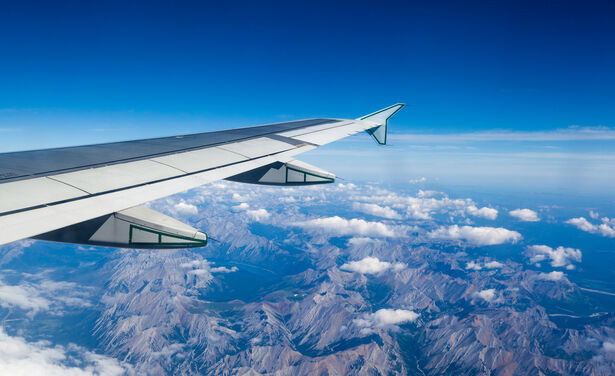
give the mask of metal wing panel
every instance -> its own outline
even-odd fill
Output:
[[[319,145],[323,145],[340,139],[357,133],[357,131],[362,131],[367,129],[370,127],[367,123],[359,121],[355,121],[338,126],[298,135],[292,137],[293,139]]]
[[[342,126],[347,125],[352,122],[340,120],[335,123],[329,123],[311,126],[299,129],[278,133],[279,135],[287,137],[293,137],[315,132],[328,130],[329,129],[336,128]]]
[[[53,176],[53,179],[87,192],[93,194],[114,190],[186,174],[182,171],[177,169],[163,164],[148,160],[132,162],[84,170]],[[22,182],[28,182],[28,180]]]
[[[220,146],[220,148],[242,155],[248,158],[254,158],[259,156],[277,153],[295,148],[294,144],[291,144],[277,140],[263,137],[240,142],[227,144]]]
[[[128,189],[116,191],[100,195],[87,197],[53,205],[45,206],[0,217],[0,244],[6,243],[40,234],[115,212],[150,201],[161,198],[205,184],[231,176],[250,169],[259,167],[264,164],[272,163],[275,159],[268,157],[250,161],[197,174],[183,176],[157,183],[144,185]]]
[[[154,158],[151,160],[153,161],[161,163],[189,173],[203,170],[231,163],[235,163],[247,160],[248,158],[233,152],[216,147],[207,148],[188,152],[174,154],[162,157]]]
[[[198,173],[188,174],[151,184],[147,184],[97,195],[84,196],[52,205],[38,207],[10,214],[0,216],[0,244],[4,244],[33,236],[102,216],[190,189],[219,180],[275,162],[279,159],[288,159],[297,154],[313,149],[313,146],[306,145],[272,156],[262,157]]]
[[[93,145],[7,153],[0,153],[0,183],[42,176],[47,176],[79,170],[158,157],[241,141],[287,131],[318,125],[323,125],[337,123],[336,119],[309,119],[304,120],[220,131],[150,139]]]
[[[10,212],[21,208],[42,205],[47,203],[87,196],[87,192],[82,191],[78,189],[48,178],[35,178],[27,180],[11,182],[0,185],[0,213]],[[0,231],[6,231],[0,227]]]

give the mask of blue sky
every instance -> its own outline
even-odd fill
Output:
[[[578,177],[567,170],[587,169],[599,186],[609,182],[604,168],[609,168],[613,142],[608,140],[615,122],[615,28],[612,23],[615,7],[613,1],[571,2],[561,1],[505,2],[377,2],[238,2],[212,5],[204,2],[26,2],[4,3],[0,18],[0,149],[8,151],[184,133],[318,116],[355,117],[399,101],[410,105],[395,117],[392,132],[401,135],[390,139],[399,147],[388,151],[421,160],[426,169],[444,177],[448,161],[466,161],[461,168],[489,177],[503,165],[493,164],[494,155],[503,153],[512,173],[543,177],[549,171],[574,182]],[[500,137],[468,140],[456,135],[478,132],[497,133]],[[418,142],[408,134],[449,135]],[[582,131],[590,128],[602,132],[589,141]],[[504,131],[525,136],[510,143]],[[533,142],[534,131],[551,136]],[[403,175],[424,173],[419,169],[408,169]],[[368,143],[352,140],[363,152]],[[561,141],[562,131],[576,134]]]

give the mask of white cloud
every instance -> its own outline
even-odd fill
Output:
[[[419,189],[418,194],[417,192],[417,197],[423,198],[427,198],[439,196],[447,196],[442,192],[441,192],[433,190],[425,190]]]
[[[540,220],[536,212],[530,209],[517,209],[509,212],[510,215],[522,221],[531,222],[535,222]]]
[[[362,246],[369,244],[376,244],[381,242],[377,239],[373,239],[368,237],[352,237],[347,242],[349,246],[353,246],[357,247]]]
[[[179,266],[186,269],[191,269],[186,273],[197,276],[202,279],[207,281],[213,279],[213,277],[211,273],[209,261],[205,260],[194,260],[182,263]]]
[[[270,218],[270,213],[266,209],[262,209],[250,210],[250,206],[247,202],[243,202],[238,205],[232,206],[232,209],[236,211],[245,211],[246,215],[253,220],[257,221],[261,221]]]
[[[253,220],[257,221],[261,221],[270,218],[271,214],[265,209],[261,209],[251,210],[249,209],[250,205],[245,202],[243,202],[238,205],[232,207],[233,210],[238,211],[245,211],[246,215]]]
[[[504,264],[501,263],[497,261],[492,261],[484,263],[482,267],[480,264],[473,261],[471,261],[466,264],[466,269],[478,271],[483,269],[483,267],[489,269],[495,269],[504,267]]]
[[[423,177],[416,179],[412,179],[408,182],[410,182],[410,184],[414,184],[426,182],[427,179],[424,177]]]
[[[590,210],[589,213],[590,218],[594,219],[598,219],[599,218],[599,214],[598,213],[593,211],[594,210]]]
[[[267,219],[270,217],[270,213],[267,210],[263,209],[258,209],[256,210],[247,210],[246,213],[249,217],[256,221],[259,221]]]
[[[186,215],[194,215],[198,214],[198,210],[196,206],[191,204],[186,203],[182,201],[174,205],[173,207],[176,212]]]
[[[504,228],[463,226],[453,225],[448,227],[444,226],[433,231],[428,234],[432,239],[449,240],[462,240],[470,244],[478,246],[493,245],[508,243],[514,243],[522,238],[521,234],[515,231],[508,230]]]
[[[603,344],[603,350],[607,351],[608,352],[615,352],[615,342],[607,341],[606,340]]]
[[[567,221],[566,222],[566,223],[571,224],[580,229],[581,230],[588,232],[593,232],[597,231],[597,226],[592,224],[588,220],[583,217],[579,217],[577,218],[573,218]]]
[[[496,295],[496,290],[494,289],[487,289],[479,291],[473,294],[474,297],[482,299],[488,302],[492,302],[495,299]]]
[[[0,280],[0,306],[7,308],[17,308],[28,312],[28,316],[32,317],[40,311],[49,311],[54,314],[59,315],[63,313],[63,306],[80,307],[87,307],[92,305],[87,299],[89,293],[88,289],[78,288],[77,284],[70,282],[59,282],[53,281],[39,277],[35,277],[35,281],[23,281],[17,285],[8,285]]]
[[[22,337],[11,337],[0,326],[0,370],[3,375],[28,376],[40,375],[53,376],[85,376],[89,375],[110,376],[132,374],[132,369],[112,358],[90,352],[76,345],[70,345],[66,347],[57,345],[52,347],[48,341],[28,342]]]
[[[482,266],[480,264],[473,262],[475,261],[471,261],[466,264],[466,269],[470,270],[474,270],[477,271],[482,270]]]
[[[204,265],[208,266],[209,264],[209,262],[205,260],[192,260],[192,261],[180,264],[180,267],[184,268],[188,268],[197,267]]]
[[[250,197],[248,196],[250,195],[243,196],[238,193],[234,192],[236,193],[233,193],[232,198],[233,201],[248,201]]]
[[[374,332],[374,328],[385,328],[395,330],[399,329],[397,325],[416,321],[419,316],[416,312],[402,309],[380,309],[374,313],[365,315],[364,318],[352,320],[356,325],[361,328],[361,334],[370,334]]]
[[[229,273],[234,272],[238,270],[238,268],[234,266],[229,268],[222,266],[216,267],[212,267],[212,263],[204,259],[200,260],[195,260],[188,262],[180,264],[180,267],[190,269],[187,274],[191,274],[199,276],[211,277],[211,273]]]
[[[361,260],[357,261],[353,261],[348,263],[343,264],[340,269],[348,271],[361,273],[364,274],[377,274],[385,271],[390,269],[394,271],[399,271],[405,268],[407,265],[400,263],[393,263],[382,261],[375,257],[366,257]]]
[[[47,310],[50,308],[51,302],[47,299],[39,295],[39,290],[31,286],[18,286],[20,285],[11,286],[2,284],[0,287],[0,306],[7,308],[11,308],[15,307],[29,311],[33,314],[37,313],[40,310]]]
[[[606,237],[615,237],[615,218],[604,217],[601,219],[602,223],[600,224],[593,224],[589,222],[586,218],[582,217],[573,218],[565,222],[572,225],[573,225],[579,229],[587,232],[599,234]]]
[[[492,261],[490,262],[485,263],[485,267],[489,269],[493,269],[505,267],[503,266],[505,265],[497,261]]]
[[[14,242],[4,245],[0,247],[0,265],[4,265],[22,255],[25,249],[35,244],[35,240],[27,239]]]
[[[344,183],[339,183],[337,186],[338,188],[343,189],[352,189],[356,188],[356,185],[352,183],[342,184]]]
[[[232,207],[232,209],[237,211],[248,210],[250,205],[244,202]]]
[[[323,230],[329,233],[342,236],[353,235],[383,237],[393,237],[397,235],[392,227],[379,222],[370,222],[360,219],[345,219],[338,216],[329,217],[314,219],[302,222],[296,222],[294,225],[302,228]]]
[[[375,204],[353,202],[353,210],[359,211],[368,214],[375,216],[386,218],[395,219],[402,219],[401,215],[394,210],[387,206],[385,207]]]
[[[38,280],[34,286],[39,290],[39,292],[46,295],[48,299],[53,300],[55,304],[61,303],[67,306],[80,307],[88,307],[92,305],[88,299],[89,295],[89,289],[72,282],[59,281],[54,281],[46,279]],[[54,313],[60,313],[57,309]]]
[[[204,278],[209,279],[213,278],[211,274],[212,274],[210,270],[211,269],[200,269],[196,268],[198,269],[193,269],[188,271],[188,274],[195,275],[201,277],[206,277]]]
[[[546,280],[557,281],[561,280],[565,275],[563,272],[559,271],[553,271],[549,273],[541,273],[538,275],[538,279]]]
[[[451,199],[445,193],[431,190],[419,190],[416,197],[402,195],[392,192],[383,190],[379,195],[369,195],[354,197],[355,199],[385,205],[398,212],[402,212],[406,217],[415,219],[426,220],[430,220],[434,214],[443,213],[465,217],[467,214],[488,219],[496,219],[499,212],[495,209],[486,207],[478,208],[476,204],[470,199]]]
[[[239,269],[238,268],[234,266],[230,268],[224,267],[225,266],[221,266],[219,267],[214,267],[210,269],[210,272],[213,273],[228,273],[235,272]]]
[[[551,266],[556,267],[565,267],[572,266],[572,261],[580,262],[582,258],[582,253],[580,249],[568,248],[561,246],[555,249],[545,245],[534,245],[526,247],[527,253],[532,263],[537,263],[547,259],[551,259]]]
[[[414,322],[420,316],[413,311],[406,310],[400,309],[381,309],[376,312],[372,316],[377,326],[382,326],[395,325],[408,322]]]
[[[498,210],[492,208],[484,207],[483,207],[479,209],[474,205],[469,205],[466,210],[469,214],[474,216],[481,217],[488,219],[494,220],[496,219],[498,214]]]

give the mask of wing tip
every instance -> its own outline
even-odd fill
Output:
[[[356,120],[364,120],[371,121],[375,122],[379,124],[383,124],[391,117],[400,110],[407,104],[403,103],[397,103],[377,111],[361,117]]]
[[[387,137],[388,119],[394,115],[406,105],[403,103],[397,103],[392,105],[375,112],[362,117],[357,119],[371,122],[374,126],[371,128],[366,130],[373,138],[379,145],[387,145]]]

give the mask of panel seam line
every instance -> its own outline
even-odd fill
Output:
[[[73,188],[83,192],[87,194],[88,195],[92,195],[93,193],[87,191],[74,185],[68,183],[54,178],[49,176],[46,176],[46,178],[57,182],[62,184]]]

